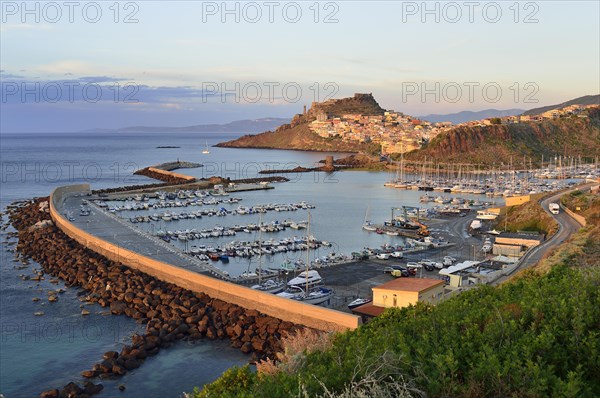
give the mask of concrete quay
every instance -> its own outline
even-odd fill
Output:
[[[88,197],[80,194],[65,195],[58,211],[65,215],[73,225],[86,231],[103,240],[115,245],[155,259],[167,263],[196,272],[225,279],[228,278],[222,271],[208,263],[202,262],[187,255],[175,247],[137,228],[116,216],[103,210],[91,201],[94,197]],[[81,205],[88,205],[92,210],[88,216],[80,216]]]

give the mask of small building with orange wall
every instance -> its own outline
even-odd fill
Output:
[[[405,307],[416,304],[419,302],[424,302],[432,304],[436,304],[442,300],[444,296],[444,281],[439,279],[417,278],[398,278],[376,287],[372,288],[373,294],[373,302],[353,309],[353,312],[370,318],[381,314],[385,309],[394,307],[399,308]]]
[[[386,308],[395,307],[400,308],[415,304],[420,301],[435,304],[441,300],[444,292],[444,281],[439,279],[417,278],[399,278],[373,288],[373,305]]]

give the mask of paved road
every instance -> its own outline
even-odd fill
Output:
[[[594,184],[585,184],[565,192],[557,193],[541,201],[541,205],[544,210],[557,221],[559,228],[558,232],[546,241],[528,251],[521,259],[518,266],[510,273],[496,280],[494,284],[500,283],[510,278],[516,271],[528,268],[538,263],[544,255],[564,242],[580,229],[581,225],[573,218],[566,213],[562,208],[559,214],[552,214],[549,210],[549,204],[553,202],[560,203],[560,197],[577,189],[582,190],[590,189],[588,188]]]

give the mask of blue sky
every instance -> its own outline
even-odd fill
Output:
[[[123,2],[76,2],[72,10],[61,1],[54,3],[29,2],[25,11],[21,2],[2,1],[0,30],[1,110],[1,132],[38,131],[76,131],[91,128],[113,128],[136,125],[176,126],[223,122],[248,118],[292,116],[314,100],[343,97],[358,92],[372,92],[383,107],[415,115],[487,109],[532,108],[600,92],[600,49],[599,2],[538,1],[534,2],[377,2],[355,1],[321,2],[255,2],[145,1]]]

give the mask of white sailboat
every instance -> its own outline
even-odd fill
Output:
[[[367,231],[376,231],[376,227],[372,225],[371,221],[369,219],[368,221],[369,207],[368,205],[365,215],[365,217],[362,228]]]
[[[202,154],[210,154],[210,150],[209,152],[207,141],[205,141],[205,148],[202,152]]]
[[[333,290],[320,285],[311,285],[310,275],[315,276],[314,274],[310,274],[309,268],[310,264],[310,245],[307,249],[306,270],[303,274],[305,275],[304,288],[299,285],[295,285],[289,286],[288,290],[277,294],[278,296],[304,302],[304,303],[317,305],[327,301],[333,296]],[[308,211],[307,232],[307,242],[310,238],[310,210]]]
[[[257,285],[254,285],[250,288],[264,292],[275,294],[282,292],[286,287],[286,282],[278,278],[276,279],[268,279],[262,282],[262,253],[261,242],[262,244],[261,235],[261,231],[259,228],[259,237],[258,241],[259,255],[258,276],[259,280]],[[262,225],[262,213],[260,213],[259,221],[259,225]]]

